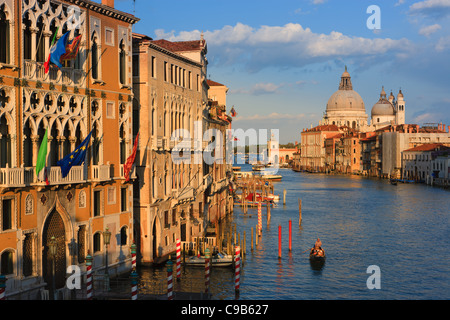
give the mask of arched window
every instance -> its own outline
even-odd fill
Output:
[[[100,136],[100,131],[98,127],[98,123],[96,122],[95,121],[93,126],[92,141],[93,161],[93,165],[98,165],[100,161],[100,145],[101,141]]]
[[[9,64],[10,62],[10,57],[9,53],[10,49],[10,29],[9,20],[7,20],[7,18],[5,10],[5,4],[3,4],[0,8],[0,62],[3,63]]]
[[[125,226],[123,226],[120,231],[120,245],[127,245],[127,227]]]
[[[101,234],[102,233],[98,232],[94,234],[93,239],[93,251],[94,253],[102,251],[101,250]]]
[[[98,45],[97,43],[98,39],[96,34],[95,32],[92,36],[91,56],[91,74],[93,79],[99,79],[99,66]]]
[[[121,84],[125,85],[126,83],[126,55],[125,46],[123,40],[120,42],[119,49],[119,79]]]
[[[0,168],[4,168],[8,165],[10,168],[11,166],[11,142],[8,125],[5,116],[1,115],[3,116],[0,116]],[[1,90],[0,93],[1,95]]]
[[[41,15],[38,20],[37,25],[38,31],[36,41],[37,48],[36,57],[36,61],[39,62],[45,62],[47,57],[45,57],[45,49],[44,32],[45,24]]]
[[[31,25],[31,21],[29,18],[29,13],[27,12],[24,16],[23,20],[22,21],[25,27],[23,37],[24,59],[29,60],[33,59],[32,58],[32,40]]]
[[[126,160],[126,135],[125,130],[123,124],[120,128],[120,162],[121,164],[125,164]]]
[[[9,250],[7,250],[1,254],[1,267],[0,272],[2,275],[6,275],[13,274],[14,272],[14,266],[13,261],[14,255],[13,251]]]

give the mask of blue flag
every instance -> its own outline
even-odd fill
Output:
[[[65,178],[68,174],[73,166],[78,166],[82,164],[85,160],[86,153],[89,142],[91,137],[92,131],[91,131],[83,142],[71,153],[62,159],[57,162],[57,165],[61,167],[62,177]]]
[[[62,65],[60,60],[62,55],[66,54],[66,48],[68,41],[68,37],[70,33],[70,31],[68,31],[58,40],[56,44],[51,47],[50,54],[50,62],[51,62],[56,65],[60,68],[62,68]]]

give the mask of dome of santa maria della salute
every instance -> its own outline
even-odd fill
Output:
[[[323,123],[326,124],[346,125],[353,128],[357,128],[366,125],[368,117],[366,113],[364,102],[362,98],[357,92],[353,90],[353,86],[351,81],[351,77],[345,66],[345,70],[342,75],[338,90],[332,94],[328,101]]]
[[[328,111],[337,111],[341,110],[356,111],[360,111],[365,112],[365,106],[362,98],[356,91],[352,90],[338,90],[329,98],[326,109],[328,113]]]

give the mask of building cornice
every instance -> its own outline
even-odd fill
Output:
[[[64,0],[67,2],[76,5],[80,7],[85,8],[104,15],[110,17],[132,24],[134,24],[140,20],[140,19],[131,14],[126,13],[115,9],[105,5],[88,0]]]

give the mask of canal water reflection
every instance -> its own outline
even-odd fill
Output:
[[[450,299],[449,233],[450,191],[423,185],[401,184],[394,186],[383,180],[352,176],[312,174],[295,172],[288,169],[280,169],[279,173],[283,176],[282,182],[275,182],[275,193],[281,196],[277,207],[271,209],[271,221],[267,223],[265,207],[263,210],[263,234],[257,247],[251,252],[251,227],[255,229],[257,222],[257,209],[250,208],[248,214],[244,214],[239,206],[234,207],[234,215],[231,223],[235,223],[237,232],[242,238],[245,229],[247,254],[243,261],[239,300],[273,299],[290,300],[317,299]],[[214,299],[235,299],[233,270],[229,268],[214,268],[211,272],[211,292]],[[204,268],[185,267],[183,271],[182,280],[174,285],[175,290],[200,292],[204,290]],[[322,268],[314,268],[309,262],[307,251],[319,236],[328,257]],[[160,283],[162,295],[166,291],[165,282],[167,274],[165,268],[148,268],[139,269],[143,281],[150,280]],[[366,282],[370,275],[366,269],[373,265],[379,266],[381,273],[381,289],[368,290]],[[278,226],[282,226],[282,258],[278,260]],[[292,253],[288,249],[288,220],[292,220]],[[298,226],[298,199],[302,199],[302,226]],[[287,192],[285,206],[282,201],[284,188]],[[243,165],[243,170],[251,171],[251,166]]]

